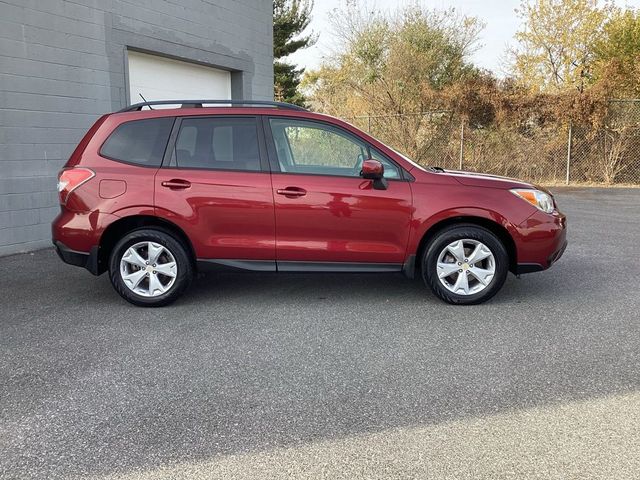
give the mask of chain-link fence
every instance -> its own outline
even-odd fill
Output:
[[[574,128],[572,139],[571,157],[569,177],[570,181],[612,184],[640,184],[640,100],[616,100],[610,102],[608,117],[604,128],[592,129],[584,127]]]
[[[544,184],[640,184],[640,100],[616,100],[609,103],[609,114],[604,126],[598,128],[564,124],[549,124],[541,126],[533,120],[529,124],[484,128],[475,128],[456,115],[444,111],[409,114],[357,116],[347,120],[422,164],[441,166],[448,169],[462,169],[513,177]]]

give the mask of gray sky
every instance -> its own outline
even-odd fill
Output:
[[[478,17],[484,21],[486,26],[481,35],[480,42],[481,46],[473,58],[474,62],[481,67],[489,69],[500,75],[502,74],[504,54],[508,44],[513,43],[513,37],[520,25],[520,21],[514,10],[520,4],[520,0],[502,0],[498,1],[486,0],[423,0],[416,2],[416,0],[369,0],[367,4],[383,10],[394,10],[400,6],[420,4],[428,8],[437,8],[442,9],[454,7],[459,13]],[[290,61],[308,69],[317,67],[321,62],[323,56],[329,52],[333,41],[329,17],[334,9],[344,5],[344,0],[316,0],[310,29],[319,34],[318,43],[313,47],[297,52],[289,57]],[[640,7],[640,0],[617,1],[617,5],[627,5],[636,8]]]

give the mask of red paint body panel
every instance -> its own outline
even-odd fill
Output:
[[[67,201],[67,209],[80,212],[97,211],[115,214],[121,216],[120,210],[134,207],[145,208],[153,214],[153,194],[154,190],[153,177],[157,169],[121,164],[109,160],[88,156],[86,164],[83,160],[83,165],[93,170],[96,176],[71,193]],[[102,181],[107,181],[113,184],[119,185],[117,195],[110,195],[111,198],[104,198],[100,194]],[[115,190],[110,190],[112,194]]]
[[[547,214],[513,195],[507,188],[534,188],[530,185],[508,179],[499,179],[500,184],[505,183],[504,188],[493,188],[485,185],[493,185],[491,178],[484,183],[482,179],[474,175],[475,186],[465,185],[457,181],[458,175],[425,172],[417,168],[412,172],[416,177],[416,182],[412,184],[414,195],[414,213],[412,233],[408,248],[409,252],[416,252],[421,240],[429,229],[440,222],[452,218],[478,218],[491,221],[505,228],[515,243],[518,264],[539,264],[545,268],[549,266],[549,257],[563,247],[566,240],[566,224],[564,215],[557,211],[552,214]]]
[[[155,176],[155,198],[156,214],[170,221],[187,233],[198,258],[262,260],[275,260],[275,227],[273,197],[270,174],[260,172],[246,172],[195,170],[167,168],[158,170]],[[184,189],[172,189],[161,184],[176,179],[187,180],[192,185]]]
[[[517,238],[516,243],[521,247],[518,251],[518,262],[528,264],[540,264],[544,268],[550,267],[550,259],[554,257],[566,244],[566,219],[564,215],[558,212],[554,212],[551,216],[540,211],[536,211],[533,215],[519,225],[517,229]]]
[[[277,260],[288,261],[357,262],[384,263],[404,263],[412,212],[411,191],[409,182],[390,181],[388,190],[373,190],[372,181],[356,178],[276,173],[272,175],[275,201]],[[306,194],[292,198],[276,192],[291,187],[302,189]]]
[[[102,234],[109,225],[121,218],[138,215],[155,216],[180,228],[190,240],[198,258],[328,262],[404,263],[416,253],[425,234],[440,222],[450,219],[480,218],[504,227],[514,241],[518,264],[538,264],[546,268],[566,243],[565,217],[558,212],[547,215],[508,191],[512,188],[533,188],[528,184],[515,180],[453,172],[441,173],[424,170],[375,139],[339,119],[301,111],[270,109],[215,107],[118,113],[101,117],[83,139],[68,162],[66,167],[81,166],[94,170],[95,176],[72,192],[52,227],[53,239],[81,253],[99,245]],[[393,160],[414,177],[412,181],[390,181],[388,190],[373,190],[372,181],[361,178],[262,172],[195,170],[135,166],[103,158],[98,153],[102,144],[117,126],[126,121],[169,116],[197,116],[202,115],[261,115],[303,118],[326,122],[349,131]],[[189,188],[178,189],[161,185],[172,180],[190,181]],[[277,193],[290,187],[304,191],[303,195]]]
[[[449,184],[429,183],[440,178],[444,174],[435,174],[418,171],[413,171],[417,178],[412,186],[414,194],[414,204],[415,212],[412,224],[413,228],[408,251],[416,252],[421,240],[429,229],[440,222],[452,218],[476,217],[492,221],[502,226],[513,236],[517,231],[516,226],[537,210],[532,206],[523,201],[513,202],[510,197],[515,197],[507,190],[484,188],[472,188],[463,186],[455,182]]]
[[[102,234],[108,225],[119,219],[116,215],[96,211],[90,212],[81,212],[71,211],[63,207],[62,210],[54,220],[52,224],[52,237],[54,241],[60,241],[72,250],[79,252],[89,252],[93,246],[99,245]]]

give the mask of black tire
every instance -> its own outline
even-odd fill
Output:
[[[193,265],[188,250],[183,243],[168,232],[157,229],[139,229],[131,232],[124,236],[112,249],[109,260],[109,274],[111,282],[116,292],[129,302],[137,306],[156,307],[168,305],[181,296],[191,283],[193,276]],[[177,273],[174,281],[170,288],[163,294],[153,297],[140,295],[133,291],[125,284],[121,274],[120,267],[121,260],[126,251],[133,245],[147,241],[153,242],[161,245],[169,251],[176,261]]]
[[[425,248],[421,263],[423,280],[428,287],[432,290],[434,294],[447,303],[461,305],[473,305],[482,303],[493,297],[502,287],[506,279],[509,269],[509,256],[503,244],[497,236],[487,229],[472,224],[461,224],[449,227],[438,233]],[[438,276],[437,265],[439,255],[447,246],[458,240],[474,240],[482,243],[492,252],[495,263],[495,274],[484,289],[474,294],[464,295],[456,294],[445,287],[441,282]]]

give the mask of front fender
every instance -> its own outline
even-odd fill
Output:
[[[427,218],[417,218],[413,221],[408,249],[409,255],[417,255],[422,240],[429,232],[439,228],[441,226],[453,221],[458,221],[462,224],[467,218],[469,221],[478,220],[488,221],[500,226],[505,229],[514,240],[519,234],[516,226],[507,220],[505,216],[493,210],[477,207],[457,207],[439,211]]]

